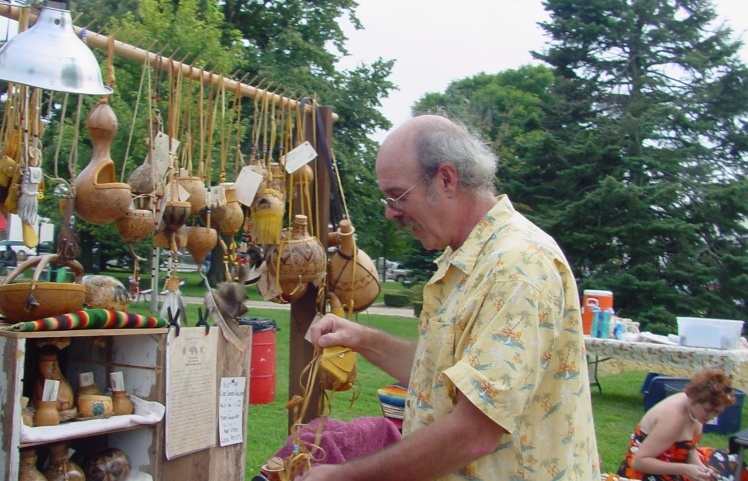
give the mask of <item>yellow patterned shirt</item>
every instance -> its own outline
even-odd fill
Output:
[[[554,240],[516,211],[506,196],[500,196],[496,204],[476,226],[461,247],[453,252],[449,246],[437,261],[437,270],[424,289],[423,309],[420,317],[419,340],[410,379],[405,415],[404,434],[412,432],[449,413],[455,404],[457,389],[490,418],[509,433],[502,436],[497,451],[477,460],[458,472],[444,477],[439,481],[590,481],[600,477],[577,288],[569,265]]]

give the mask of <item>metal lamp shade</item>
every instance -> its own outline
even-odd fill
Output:
[[[44,6],[33,26],[9,40],[0,50],[0,79],[43,89],[78,94],[103,95],[111,94],[112,90],[103,83],[99,64],[93,53],[74,33],[70,11]]]

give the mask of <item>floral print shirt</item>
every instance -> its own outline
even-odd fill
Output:
[[[494,453],[482,457],[455,473],[444,477],[439,481],[565,481],[589,481],[600,477],[577,288],[570,268],[562,252],[553,239],[516,211],[506,196],[500,196],[496,204],[476,226],[461,247],[453,252],[449,246],[437,261],[438,268],[424,289],[423,309],[420,317],[419,340],[411,374],[405,411],[404,436],[449,413],[455,405],[457,390],[506,431]]]

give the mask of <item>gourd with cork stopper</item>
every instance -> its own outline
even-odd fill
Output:
[[[328,245],[337,246],[337,250],[331,257],[329,264],[328,287],[338,298],[347,312],[357,312],[365,310],[375,301],[380,291],[380,282],[376,267],[370,257],[362,250],[357,247],[354,236],[355,229],[349,219],[344,219],[340,221],[338,230],[328,236]]]
[[[114,415],[128,415],[134,413],[134,407],[125,389],[123,373],[120,371],[110,373],[113,402]]]
[[[43,392],[37,404],[36,411],[34,417],[34,426],[51,426],[60,424],[60,416],[58,410],[58,393],[61,381],[49,379],[45,379],[43,386]]]
[[[47,481],[47,478],[37,469],[37,455],[35,449],[31,448],[21,449],[20,456],[20,466],[19,481]]]
[[[70,451],[67,443],[62,443],[50,444],[50,450],[49,467],[43,472],[48,481],[87,481],[83,469],[71,460]]]

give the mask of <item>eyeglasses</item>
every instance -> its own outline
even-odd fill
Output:
[[[389,197],[385,197],[380,199],[383,205],[392,209],[397,210],[401,210],[400,203],[404,200],[405,196],[409,193],[416,187],[417,187],[418,183],[416,183],[401,194],[395,198]]]

